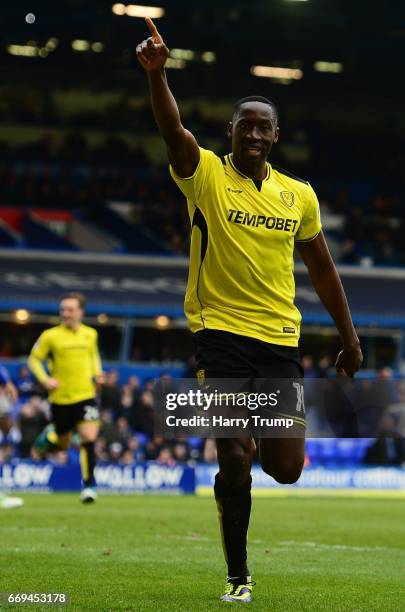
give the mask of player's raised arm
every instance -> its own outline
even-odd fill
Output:
[[[169,51],[151,18],[146,18],[146,22],[151,34],[151,36],[138,45],[136,49],[138,61],[147,73],[154,117],[167,146],[169,159],[176,173],[181,177],[185,178],[193,175],[199,162],[200,153],[197,142],[193,135],[183,127],[176,101],[169,88],[164,67],[169,54]]]

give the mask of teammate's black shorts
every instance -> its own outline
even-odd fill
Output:
[[[58,435],[63,435],[75,429],[78,423],[83,422],[99,421],[99,411],[95,398],[81,401],[76,403],[68,404],[60,404],[52,403],[51,405],[52,421],[55,426]]]
[[[228,393],[232,390],[239,393],[268,393],[279,391],[279,400],[277,406],[271,410],[273,416],[293,417],[295,423],[305,426],[305,409],[303,399],[303,381],[304,373],[300,360],[298,348],[271,344],[252,338],[235,334],[225,331],[207,329],[194,333],[196,356],[197,378],[203,380],[212,379],[226,381],[222,388]]]

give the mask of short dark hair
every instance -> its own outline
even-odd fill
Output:
[[[59,300],[59,303],[66,299],[76,299],[81,309],[84,310],[86,304],[86,300],[85,296],[81,293],[77,292],[69,292],[62,295]]]
[[[260,102],[268,105],[272,108],[277,124],[278,122],[278,111],[275,103],[271,100],[262,96],[249,96],[241,99],[236,102],[234,106],[233,112],[233,116],[239,112],[241,106],[246,103],[251,102]]]

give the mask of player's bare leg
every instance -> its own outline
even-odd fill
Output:
[[[298,480],[303,469],[305,453],[305,436],[298,438],[264,438],[259,440],[259,456],[262,468],[265,472],[274,478],[279,484],[292,484]]]
[[[97,438],[99,430],[99,421],[91,421],[89,422],[83,421],[78,424],[77,429],[80,436],[80,463],[82,476],[83,486],[84,487],[81,493],[80,498],[83,503],[90,503],[95,501],[97,497],[95,486],[94,470],[95,466],[95,457],[94,444]]]
[[[255,448],[254,440],[247,438],[241,439],[216,439],[219,466],[220,470],[216,477],[214,491],[218,509],[224,554],[228,567],[228,579],[225,594],[220,598],[224,601],[232,601],[247,602],[251,601],[251,579],[247,564],[247,534],[249,523],[251,507],[251,469]]]

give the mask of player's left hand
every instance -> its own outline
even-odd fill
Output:
[[[337,373],[346,376],[353,377],[355,373],[359,370],[363,361],[363,355],[361,349],[360,344],[355,344],[355,345],[343,348],[339,353],[337,357],[335,365]]]
[[[106,379],[105,374],[103,371],[95,376],[95,380],[96,384],[101,385],[103,385],[104,384]]]

